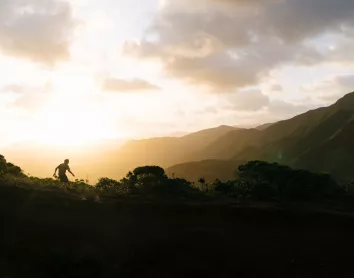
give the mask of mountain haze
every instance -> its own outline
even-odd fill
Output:
[[[273,124],[262,130],[253,129],[233,131],[221,137],[205,148],[199,151],[198,160],[229,160],[230,165],[237,161],[262,160],[272,162],[276,162],[292,166],[296,168],[302,168],[320,172],[330,172],[335,178],[354,179],[354,93],[350,93],[345,96],[329,107],[325,107],[309,111],[296,117]],[[176,171],[176,174],[187,177],[191,177],[184,171],[180,172]],[[225,176],[232,174],[227,172],[222,174]],[[187,172],[194,172],[190,167]],[[193,164],[197,171],[198,165]],[[184,169],[181,164],[178,169]]]
[[[347,179],[354,179],[354,93],[349,93],[331,106],[312,110],[287,120],[246,129],[229,126],[222,126],[203,130],[180,137],[164,137],[124,142],[107,141],[78,150],[37,145],[17,145],[2,151],[10,160],[17,161],[26,172],[37,176],[50,177],[56,166],[66,158],[70,158],[72,168],[80,178],[88,178],[93,182],[102,177],[109,177],[119,179],[138,166],[151,165],[158,165],[166,169],[166,173],[194,181],[202,176],[208,180],[220,179],[226,180],[234,177],[237,166],[251,160],[261,160],[289,165],[295,168],[304,168],[312,171],[329,172],[336,178]]]
[[[119,164],[124,163],[125,167],[132,168],[141,165],[155,164],[164,167],[168,167],[178,163],[187,162],[192,158],[191,153],[195,153],[207,147],[213,142],[231,131],[237,130],[237,128],[226,126],[219,126],[219,127],[203,130],[180,137],[168,137],[154,138],[142,140],[133,140],[128,142],[110,157],[110,163]]]
[[[275,123],[265,123],[267,124],[263,124],[261,125],[256,127],[257,130],[264,130],[273,125]]]
[[[133,140],[126,142],[109,140],[83,147],[77,148],[69,148],[61,146],[54,147],[32,143],[15,144],[3,150],[3,153],[9,160],[18,162],[27,174],[43,177],[51,177],[54,171],[54,168],[66,158],[70,158],[71,162],[70,164],[77,177],[88,179],[94,183],[101,177],[108,177],[119,179],[123,177],[130,171],[139,166],[152,164],[167,167],[184,162],[188,162],[191,154],[205,147],[220,137],[237,128],[228,126],[219,126],[219,127],[203,130],[180,137],[165,137],[140,140]]]

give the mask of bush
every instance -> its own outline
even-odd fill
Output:
[[[276,189],[272,184],[267,181],[261,181],[253,186],[251,190],[251,195],[256,198],[256,199],[265,201],[269,201],[274,199],[276,195]]]
[[[112,195],[116,194],[119,189],[121,185],[118,181],[108,178],[101,178],[96,185],[96,188],[101,192],[107,194]]]
[[[164,169],[158,166],[144,166],[136,168],[119,181],[107,177],[99,179],[95,187],[90,186],[85,180],[76,180],[70,184],[76,193],[86,198],[97,199],[97,194],[114,197],[124,195],[158,196],[160,197],[197,199],[201,197],[229,197],[243,199],[266,200],[290,200],[295,201],[319,199],[332,199],[338,197],[354,195],[354,182],[346,183],[344,185],[338,186],[327,173],[313,173],[303,170],[294,170],[287,166],[261,161],[252,161],[238,167],[239,179],[225,182],[216,179],[213,183],[207,183],[204,178],[200,178],[198,182],[194,184],[184,179],[176,178],[169,179],[166,175]],[[7,162],[4,156],[0,155],[0,177],[3,184],[28,188],[40,188],[53,189],[61,187],[62,183],[51,178],[43,179],[24,175],[21,168],[11,163]]]
[[[190,197],[194,197],[200,193],[199,189],[194,188],[190,182],[184,179],[179,178],[175,178],[173,179],[168,179],[164,181],[166,182],[159,184],[161,185],[156,188],[157,190],[156,191],[160,193],[160,194],[172,196],[179,198],[179,197],[186,198]]]
[[[240,179],[251,185],[253,193],[251,194],[259,197],[269,199],[272,197],[294,200],[308,200],[316,198],[326,198],[332,196],[338,188],[336,184],[328,174],[320,174],[314,173],[304,170],[294,170],[289,167],[277,164],[278,163],[269,163],[261,161],[252,161],[244,165],[239,166],[238,171]]]
[[[11,163],[7,162],[4,156],[2,155],[0,155],[0,176],[3,176],[7,174],[18,177],[25,177],[21,168]]]

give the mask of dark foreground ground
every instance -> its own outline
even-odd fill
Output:
[[[113,202],[101,204],[71,199],[52,193],[42,193],[13,188],[0,187],[0,217],[1,221],[0,262],[0,277],[47,277],[167,277],[354,277],[354,218],[350,216],[300,211],[254,208],[242,208],[230,205],[175,205],[142,204],[122,202]]]

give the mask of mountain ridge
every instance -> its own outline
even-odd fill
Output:
[[[313,171],[320,171],[333,172],[337,178],[353,178],[352,174],[354,167],[353,159],[354,155],[352,136],[354,132],[354,93],[350,93],[329,106],[311,110],[291,118],[274,123],[262,125],[254,128],[241,128],[224,125],[195,132],[179,137],[161,137],[127,141],[116,147],[111,141],[100,149],[100,145],[86,151],[65,151],[55,150],[48,152],[44,146],[32,149],[21,148],[15,149],[10,155],[8,149],[3,153],[14,161],[19,161],[25,172],[44,177],[50,177],[54,167],[64,159],[64,155],[72,158],[73,168],[77,170],[78,176],[93,179],[101,177],[122,178],[131,170],[138,166],[151,165],[158,165],[164,168],[169,172],[172,168],[177,176],[199,176],[205,173],[211,178],[230,177],[232,167],[236,168],[235,161],[246,162],[250,160],[262,160],[284,164],[297,168],[304,168]],[[321,157],[320,163],[316,161],[316,157]],[[212,162],[217,170],[213,170]],[[20,157],[25,157],[21,162]],[[230,161],[229,165],[224,161]],[[185,175],[186,170],[189,174]]]
[[[329,106],[311,110],[289,119],[280,121],[271,125],[263,130],[259,130],[247,138],[242,138],[245,132],[244,130],[239,134],[231,132],[218,139],[205,149],[199,152],[205,155],[197,158],[200,160],[209,159],[220,160],[239,161],[262,160],[270,162],[276,162],[299,168],[307,169],[312,171],[327,172],[331,173],[337,178],[353,179],[354,160],[349,154],[354,158],[354,140],[350,141],[354,133],[354,92],[346,95]],[[315,161],[320,154],[322,160],[320,164]],[[213,155],[209,155],[208,149],[213,149]],[[231,173],[222,173],[224,177]],[[336,150],[336,153],[332,152],[332,148]],[[349,137],[349,141],[344,139]]]

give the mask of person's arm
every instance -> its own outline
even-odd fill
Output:
[[[59,166],[55,168],[55,173],[54,171],[53,177],[57,176],[56,175],[57,169],[58,171]]]
[[[68,165],[68,169],[67,169],[70,174],[71,172],[71,175],[75,177],[75,175],[74,175]]]

